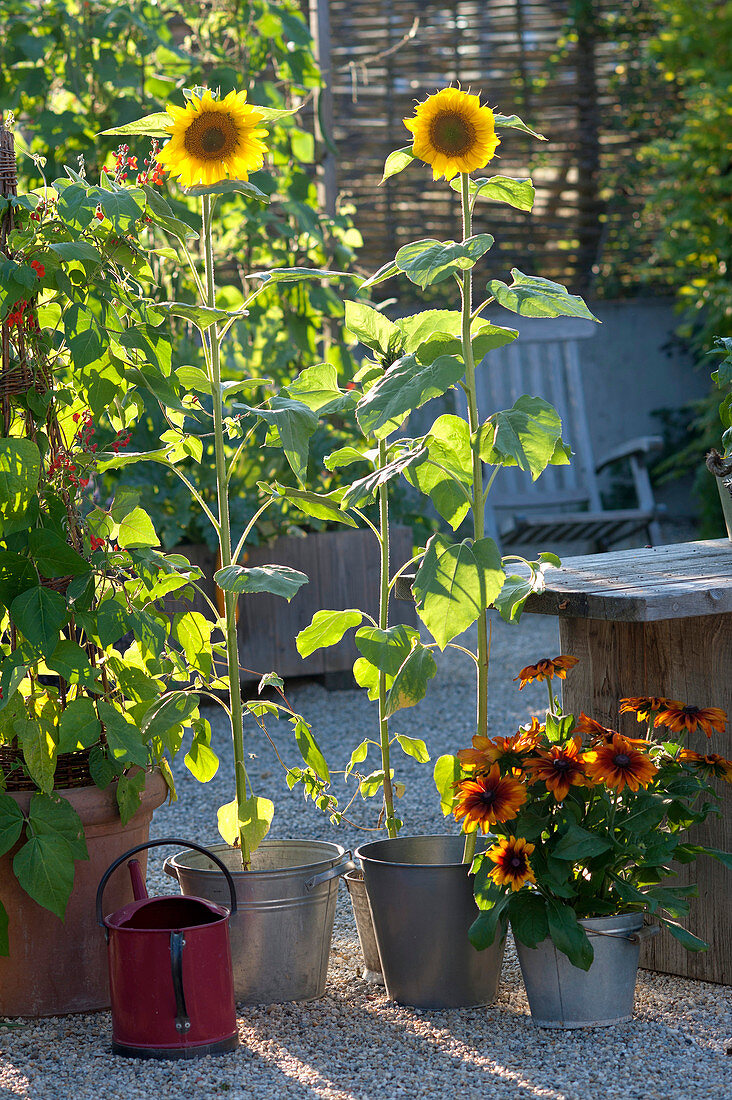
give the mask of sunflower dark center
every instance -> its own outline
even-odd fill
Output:
[[[624,768],[628,766],[630,762],[630,758],[628,754],[624,753],[619,753],[614,756],[613,761],[617,767]]]
[[[433,146],[442,154],[453,157],[465,155],[470,149],[475,139],[475,130],[473,126],[468,120],[458,113],[442,113],[432,120],[430,127],[430,140]]]
[[[205,160],[220,160],[232,154],[237,142],[237,130],[231,118],[223,112],[208,112],[198,115],[188,127],[184,137],[184,143],[187,153]]]

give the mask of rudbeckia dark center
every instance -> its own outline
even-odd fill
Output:
[[[572,768],[573,762],[567,758],[563,757],[561,758],[555,758],[552,763],[555,770],[562,772],[565,772]]]
[[[510,861],[510,866],[515,869],[523,869],[524,865],[524,860],[520,856],[514,855]]]
[[[432,144],[439,152],[447,156],[461,156],[468,152],[475,138],[475,131],[471,123],[459,114],[455,113],[441,113],[431,122],[429,138]]]
[[[480,800],[486,805],[492,805],[496,798],[496,789],[491,789],[482,791],[480,795]]]
[[[621,768],[627,767],[630,762],[630,758],[627,754],[623,753],[619,753],[614,756],[613,761],[615,765]]]

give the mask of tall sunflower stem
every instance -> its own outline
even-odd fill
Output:
[[[473,478],[472,483],[472,499],[473,535],[476,542],[484,537],[483,473],[480,455],[478,433],[480,425],[478,410],[475,366],[471,338],[472,289],[472,272],[469,268],[462,273],[461,343],[465,367],[465,388],[467,397],[469,430],[471,437]],[[476,733],[481,736],[487,736],[487,695],[488,649],[487,618],[485,610],[481,610],[478,620],[478,648]],[[469,197],[469,175],[461,173],[461,192],[463,241],[471,236],[471,215]]]
[[[223,424],[223,394],[220,365],[220,338],[215,324],[210,329],[211,385],[213,408],[215,457],[218,509],[218,536],[221,565],[224,569],[232,564],[231,531]],[[236,616],[236,594],[226,591],[224,595],[226,642],[232,734],[235,764],[235,779],[237,810],[237,821],[241,823],[242,809],[246,802],[249,783],[245,764],[243,726],[243,709],[239,675],[239,663]],[[216,308],[216,298],[212,228],[212,207],[210,195],[203,195],[202,200],[202,231],[205,255],[206,305],[210,308]],[[246,870],[251,860],[249,841],[240,823],[238,828],[242,865]]]
[[[390,838],[396,837],[398,832],[394,810],[394,794],[390,771],[390,751],[388,718],[386,714],[386,673],[380,669],[378,685],[379,721],[382,765],[384,776],[383,785],[387,832]],[[380,591],[379,628],[385,632],[388,628],[389,578],[390,558],[389,549],[388,486],[383,482],[379,488],[380,568]],[[387,463],[387,442],[383,438],[379,441],[378,458],[378,469],[383,469]]]

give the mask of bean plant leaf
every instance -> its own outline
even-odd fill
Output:
[[[101,731],[101,727],[93,701],[85,697],[81,697],[68,702],[59,719],[57,749],[59,753],[66,753],[90,747],[98,741]]]
[[[0,517],[4,518],[18,515],[23,512],[36,493],[38,486],[40,471],[40,453],[36,444],[27,438],[0,438]]]
[[[65,839],[57,835],[42,833],[29,838],[13,858],[13,869],[20,885],[33,900],[63,920],[75,878],[75,864],[74,857]]]
[[[537,318],[553,318],[561,316],[581,318],[598,321],[579,296],[571,295],[563,285],[537,276],[529,276],[514,268],[511,272],[513,282],[508,285],[499,280],[491,280],[487,287],[488,291],[500,305],[522,316]]]
[[[50,589],[39,585],[28,590],[14,599],[10,606],[10,616],[16,627],[32,646],[39,648],[43,656],[48,656],[56,647],[61,627],[66,623],[68,616],[66,601],[60,594]]]
[[[459,543],[452,543],[444,535],[436,534],[429,541],[412,586],[418,614],[441,649],[476,621],[498,595],[505,579],[500,553],[494,541],[488,537],[474,542],[468,538]]]
[[[494,242],[494,238],[489,234],[479,234],[461,242],[449,241],[443,242],[433,239],[425,239],[405,245],[397,252],[395,259],[397,268],[422,289],[445,280],[451,275],[473,267],[479,258],[489,250]]]
[[[91,565],[61,537],[53,531],[37,529],[30,532],[28,541],[30,551],[42,576],[52,578],[81,575],[91,570]]]
[[[21,835],[25,821],[24,815],[17,802],[7,794],[0,793],[0,855],[3,855],[13,847]]]
[[[37,835],[55,836],[65,841],[74,859],[84,860],[89,858],[82,821],[76,811],[68,800],[55,794],[37,793],[31,797],[28,817],[32,831]]]
[[[74,641],[62,639],[56,647],[52,655],[46,659],[49,669],[57,673],[70,684],[83,684],[86,690],[93,692],[102,689],[97,686],[97,678],[86,651]]]
[[[390,717],[399,710],[416,705],[426,694],[428,680],[436,676],[437,668],[432,651],[418,642],[414,646],[396,675],[387,698],[385,711],[386,717]]]
[[[136,764],[144,768],[148,761],[148,749],[141,732],[132,719],[105,700],[100,700],[98,704],[98,712],[105,731],[108,748],[111,756],[118,764]]]
[[[22,718],[14,720],[13,729],[22,750],[26,766],[32,779],[41,790],[48,793],[52,790],[57,756],[57,751],[53,725],[43,714],[35,718]]]
[[[382,184],[411,165],[415,161],[415,156],[412,145],[391,152],[386,159],[380,184]]]
[[[305,574],[285,566],[272,565],[246,568],[235,564],[216,571],[214,578],[219,587],[226,591],[237,593],[259,593],[264,592],[284,597],[289,602],[301,586],[309,582]]]
[[[146,775],[144,769],[132,774],[127,773],[119,777],[117,785],[116,798],[121,821],[125,826],[139,809],[145,785]]]
[[[315,613],[309,626],[300,631],[296,637],[295,641],[298,652],[302,658],[306,658],[319,649],[338,644],[349,629],[360,626],[363,617],[362,612],[356,609],[334,610],[323,609]]]
[[[120,523],[117,538],[119,546],[124,549],[151,547],[158,546],[160,541],[149,515],[142,508],[136,507]]]
[[[494,177],[473,179],[469,179],[469,191],[471,196],[475,198],[482,198],[507,204],[516,209],[529,213],[533,207],[535,196],[535,190],[531,178],[512,178],[499,175]],[[451,181],[450,185],[453,190],[460,192],[461,188],[461,182],[459,176]]]
[[[464,367],[460,359],[453,356],[441,356],[426,366],[420,363],[414,355],[406,355],[396,361],[383,376],[358,403],[356,414],[360,426],[365,435],[374,435],[378,438],[385,437],[411,412],[433,398],[440,396],[457,383],[463,377]]]
[[[561,435],[562,424],[556,409],[542,398],[523,395],[517,399],[511,409],[494,413],[480,428],[478,434],[478,444],[483,461],[492,465],[515,466],[531,474],[532,480],[536,480],[551,462]]]

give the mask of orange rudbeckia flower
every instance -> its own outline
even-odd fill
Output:
[[[665,706],[655,718],[655,727],[664,726],[674,733],[678,733],[684,730],[693,734],[699,727],[706,733],[707,737],[711,737],[713,732],[725,733],[727,721],[727,713],[719,708],[700,708],[693,706],[688,706],[679,701],[673,700],[667,700]]]
[[[476,767],[487,768],[497,763],[505,768],[522,769],[525,765],[525,757],[527,753],[533,751],[536,745],[536,735],[529,731],[520,729],[516,734],[508,738],[498,736],[491,739],[477,735],[472,738],[473,748],[458,751],[457,757],[463,767]]]
[[[656,714],[669,704],[669,700],[659,697],[628,697],[620,700],[619,713],[635,713],[638,723],[650,720],[653,715]]]
[[[616,733],[610,742],[583,755],[587,774],[594,783],[604,782],[608,786],[621,792],[626,785],[634,792],[642,786],[646,788],[658,771],[650,757],[634,748],[630,740]]]
[[[509,837],[500,839],[499,843],[488,850],[486,854],[496,865],[489,874],[495,883],[500,886],[510,884],[512,891],[518,891],[527,881],[535,884],[536,880],[528,858],[534,851],[535,845],[527,842],[524,837]]]
[[[711,754],[703,755],[687,749],[682,749],[679,755],[680,760],[698,770],[707,777],[720,778],[732,784],[732,762],[718,754]]]
[[[581,744],[581,737],[576,737],[562,745],[554,745],[547,751],[538,750],[538,758],[529,762],[533,781],[541,780],[554,795],[557,802],[561,802],[567,795],[572,785],[588,785],[588,779],[584,769],[584,759],[580,756]]]
[[[561,679],[566,679],[566,672],[580,662],[578,658],[566,655],[561,655],[552,659],[546,658],[539,660],[536,664],[527,666],[521,670],[518,677],[514,678],[514,682],[520,681],[520,691],[525,685],[535,681],[540,682],[551,679],[555,676]]]
[[[599,745],[611,743],[613,736],[620,736],[617,731],[602,725],[582,712],[574,727],[574,732],[588,734],[595,745]],[[649,742],[644,739],[629,738],[622,735],[630,744],[641,749],[649,747]]]
[[[504,822],[516,817],[520,808],[526,800],[527,794],[521,783],[511,776],[501,776],[499,766],[495,763],[488,773],[460,781],[456,785],[458,792],[458,801],[453,811],[455,817],[458,822],[462,821],[464,832],[471,832],[481,828],[484,833],[488,832],[492,824]]]

